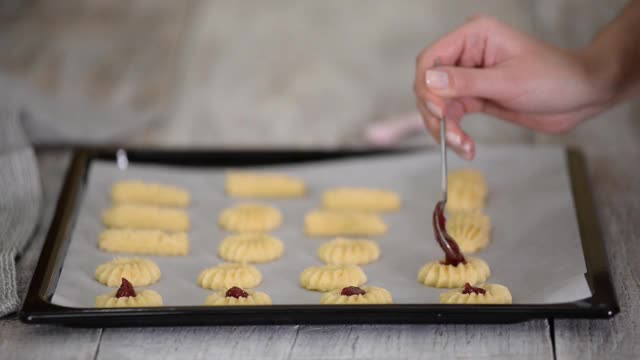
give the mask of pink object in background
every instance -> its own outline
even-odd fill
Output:
[[[396,144],[410,136],[426,132],[421,115],[417,112],[410,113],[407,113],[380,121],[367,127],[365,134],[366,139],[369,143],[380,146],[387,146]]]

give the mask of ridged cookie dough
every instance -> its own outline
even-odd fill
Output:
[[[230,196],[241,197],[264,198],[282,198],[299,197],[305,195],[305,186],[304,182],[296,178],[290,176],[270,173],[259,173],[231,171],[226,175],[226,191]]]
[[[123,205],[117,205],[107,210],[103,214],[103,222],[107,227],[116,228],[149,229],[172,231],[186,231],[190,228],[190,223],[188,214],[185,210],[144,205],[134,205],[127,204]]]
[[[321,245],[318,250],[318,255],[321,260],[328,264],[351,264],[358,265],[370,263],[378,259],[380,255],[380,249],[375,241],[364,239],[357,239],[337,238]]]
[[[238,298],[225,296],[227,290],[223,290],[210,295],[207,297],[204,305],[213,306],[231,306],[254,305],[272,305],[272,299],[266,293],[259,291],[250,290],[246,289],[245,291],[250,295],[247,297],[240,297]]]
[[[459,288],[454,290],[448,291],[440,295],[439,299],[442,304],[512,304],[512,296],[508,288],[502,285],[496,284],[486,284],[477,286],[485,290],[485,294],[472,293],[466,294],[462,293],[463,288]]]
[[[342,289],[335,289],[325,293],[321,298],[320,303],[323,304],[393,304],[392,294],[384,288],[371,286],[363,286],[361,287],[366,293],[363,295],[350,295],[352,296],[341,295]]]
[[[345,187],[341,188],[336,188],[328,190],[323,194],[323,204],[324,208],[332,210],[374,211],[375,212],[391,211],[398,210],[401,205],[400,197],[394,192],[380,189],[351,187]]]
[[[479,211],[455,211],[450,212],[446,224],[447,231],[459,246],[463,253],[473,253],[486,247],[490,243],[491,223],[488,216]]]
[[[467,257],[467,264],[460,264],[456,266],[443,264],[439,261],[430,262],[424,265],[420,270],[418,276],[418,282],[430,287],[443,288],[453,288],[462,287],[467,282],[473,285],[483,283],[490,275],[490,270],[488,264],[484,261],[480,259]]]
[[[485,203],[488,192],[488,189],[485,177],[480,171],[473,169],[460,169],[449,173],[448,180],[448,187],[446,209],[450,211],[465,210],[476,210],[484,208]]]
[[[198,283],[201,287],[214,290],[227,289],[236,286],[243,288],[253,288],[259,285],[262,280],[262,276],[259,270],[255,267],[247,264],[233,263],[226,263],[206,269],[201,272],[198,278]]]
[[[189,192],[181,188],[174,186],[151,183],[135,180],[119,181],[113,185],[111,189],[111,198],[113,203],[118,204],[124,203],[141,204],[157,205],[181,207],[187,207],[190,202],[190,197]]]
[[[305,218],[305,231],[307,235],[312,236],[375,236],[384,234],[387,230],[387,226],[379,215],[373,213],[346,211],[316,210],[307,214]]]
[[[261,232],[274,230],[282,224],[282,215],[279,210],[271,206],[255,203],[242,204],[223,210],[219,217],[219,223],[220,227],[228,231],[239,232]]]
[[[278,259],[282,255],[284,248],[282,241],[270,235],[262,233],[243,233],[241,234],[233,235],[226,238],[221,242],[218,251],[218,255],[223,259],[230,262],[253,263],[260,263],[269,262]]]
[[[110,229],[103,231],[100,235],[98,245],[101,250],[108,252],[174,256],[183,256],[189,254],[189,240],[186,232],[168,233],[157,230]]]
[[[104,285],[111,287],[119,287],[121,284],[121,279],[126,278],[133,286],[146,286],[157,282],[160,278],[161,272],[156,263],[149,259],[135,258],[116,258],[98,266],[95,272],[95,277],[97,281]]]
[[[164,305],[160,294],[153,290],[144,289],[146,290],[138,291],[135,297],[121,297],[119,298],[115,297],[116,291],[106,294],[97,296],[96,299],[95,306],[101,308],[114,308],[137,307],[155,307]]]
[[[300,282],[301,286],[309,290],[322,291],[328,291],[339,288],[341,289],[348,286],[360,286],[366,282],[367,278],[364,272],[359,266],[353,265],[326,265],[322,266],[313,266],[305,269],[300,276]]]

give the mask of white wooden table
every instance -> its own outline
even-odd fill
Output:
[[[545,143],[556,142],[580,146],[586,153],[605,241],[622,312],[612,320],[541,320],[509,325],[448,325],[269,326],[89,329],[25,325],[12,316],[0,320],[0,359],[160,359],[178,358],[289,359],[450,359],[454,358],[583,359],[621,359],[640,358],[640,170],[640,103],[636,102],[603,115],[567,136],[551,138],[487,120],[471,120],[466,124],[472,133],[485,142]],[[370,64],[353,72],[373,79],[371,88],[354,87],[357,81],[301,55],[279,65],[276,59],[268,59],[246,75],[255,77],[270,69],[292,70],[292,75],[284,85],[268,77],[257,85],[242,77],[239,83],[256,87],[245,92],[257,99],[255,122],[229,121],[234,109],[212,107],[221,95],[230,103],[238,102],[242,95],[218,83],[219,77],[199,76],[193,69],[206,69],[217,61],[223,63],[216,70],[227,71],[237,78],[242,72],[233,66],[251,52],[244,48],[225,48],[231,60],[219,57],[215,46],[224,46],[225,40],[215,37],[217,26],[234,26],[233,17],[226,19],[220,9],[234,13],[225,2],[187,1],[190,16],[181,47],[186,55],[181,61],[175,107],[164,114],[172,121],[138,142],[211,145],[334,146],[361,144],[357,139],[366,121],[411,107],[410,84],[403,85],[419,43],[428,41],[460,21],[466,15],[483,10],[559,43],[575,45],[585,41],[594,30],[590,21],[601,23],[616,11],[598,1],[500,1],[476,1],[424,1],[440,15],[423,24],[421,15],[410,10],[419,2],[408,2],[396,10],[414,14],[405,19],[417,28],[424,27],[424,32],[384,38],[393,29],[391,25],[374,34],[380,41],[371,46],[399,56]],[[46,212],[38,233],[29,249],[18,262],[20,291],[24,295],[41,248],[69,156],[65,151],[45,151],[38,154],[46,199]],[[325,88],[347,91],[322,98],[337,105],[332,107],[308,101],[324,95],[306,87],[318,82]],[[345,49],[332,47],[332,43],[320,43],[330,49],[343,52],[342,61],[355,66],[363,59],[357,55],[368,48]],[[380,8],[368,12],[368,19],[391,24],[406,18],[393,18],[393,12]],[[304,22],[295,7],[278,21],[294,24],[304,31]],[[359,16],[365,3],[337,3],[325,2]],[[266,20],[249,6],[235,15],[246,15],[249,22],[259,23]],[[309,114],[316,116],[301,124],[292,120]],[[48,87],[58,78],[35,78]],[[264,35],[266,44],[277,45],[277,39]],[[164,14],[179,2],[167,1]],[[309,68],[322,77],[305,77]],[[387,64],[384,78],[374,77]],[[267,88],[274,97],[261,97]],[[381,79],[392,79],[390,84],[383,84]],[[327,10],[318,4],[320,14]],[[220,92],[221,86],[231,94]],[[301,103],[307,108],[291,106]],[[300,57],[307,62],[295,63]]]

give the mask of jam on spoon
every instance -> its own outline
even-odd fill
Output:
[[[445,260],[441,262],[443,264],[456,266],[459,264],[466,264],[466,259],[460,250],[458,245],[450,235],[446,232],[446,220],[444,214],[444,205],[442,201],[439,201],[436,205],[433,214],[433,220],[434,234],[437,242],[445,254]]]
[[[127,279],[123,278],[122,279],[121,286],[120,286],[115,295],[116,298],[127,297],[135,297],[136,293],[133,286]]]
[[[353,286],[342,288],[341,295],[347,296],[360,295],[365,295],[366,293],[366,291],[358,287]]]
[[[471,286],[470,283],[466,282],[464,287],[462,291],[462,294],[469,294],[473,293],[478,294],[485,294],[486,292],[486,290],[482,288],[478,287]]]
[[[246,291],[238,287],[235,286],[231,288],[226,292],[225,297],[233,297],[237,299],[242,297],[243,298],[247,298],[249,295]]]

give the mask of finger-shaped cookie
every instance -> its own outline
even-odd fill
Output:
[[[175,186],[152,183],[135,180],[127,180],[115,183],[111,189],[111,198],[113,203],[118,204],[128,203],[133,204],[142,204],[168,206],[181,207],[187,207],[190,202],[190,193],[184,189]]]
[[[304,182],[296,178],[285,175],[269,173],[261,173],[233,171],[227,174],[225,187],[228,195],[236,197],[261,198],[284,198],[299,197],[305,195],[305,186]]]
[[[168,233],[157,230],[110,229],[103,231],[100,235],[98,245],[101,250],[109,252],[173,256],[183,256],[188,254],[189,250],[189,239],[186,232]]]
[[[106,210],[103,214],[103,222],[107,227],[116,228],[145,229],[150,229],[172,231],[185,231],[189,230],[190,224],[188,213],[184,210],[143,205],[130,205],[118,205]]]
[[[351,187],[344,187],[342,188],[336,188],[328,190],[323,194],[323,205],[324,209],[337,210],[368,211],[378,212],[393,211],[398,210],[401,206],[401,201],[399,196],[395,192],[379,189]]]

